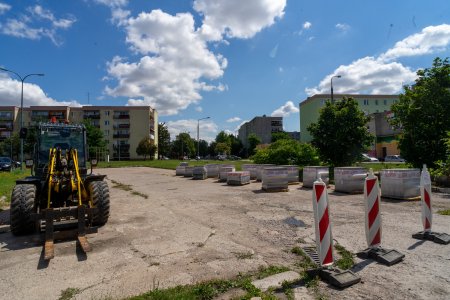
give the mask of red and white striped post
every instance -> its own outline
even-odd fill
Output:
[[[329,210],[329,204],[326,184],[322,180],[319,176],[317,181],[314,182],[313,187],[313,196],[312,198],[314,214],[315,224],[315,232],[317,249],[320,261],[321,266],[329,266],[334,263],[333,250],[333,243],[331,226]]]
[[[380,246],[381,242],[382,230],[380,206],[380,191],[378,179],[374,174],[372,169],[369,170],[369,175],[366,177],[364,187],[365,213],[365,230],[367,243],[369,248],[375,248]]]
[[[424,232],[431,232],[432,223],[432,219],[431,196],[431,180],[430,175],[425,164],[424,164],[420,180],[421,201],[422,207],[422,221],[424,229]]]

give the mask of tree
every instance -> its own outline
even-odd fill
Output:
[[[208,153],[208,142],[204,140],[200,139],[199,144],[199,155],[202,157],[206,156]]]
[[[271,136],[271,141],[272,143],[282,139],[292,139],[290,135],[286,132],[273,132]]]
[[[225,154],[225,155],[229,154],[231,149],[229,145],[226,143],[220,142],[216,144],[215,148],[215,152],[221,154]]]
[[[191,157],[195,156],[196,150],[196,146],[195,148],[194,142],[188,133],[181,133],[177,135],[175,140],[172,144],[172,157],[175,157],[182,158],[185,156],[191,156]]]
[[[95,157],[96,149],[105,149],[107,144],[102,132],[101,129],[91,124],[91,121],[88,119],[83,122],[86,128],[86,136],[89,152],[89,157]]]
[[[249,147],[248,151],[249,155],[253,155],[255,153],[255,149],[257,145],[261,144],[261,140],[256,134],[252,133],[248,136]]]
[[[283,165],[292,164],[301,166],[310,165],[316,165],[320,163],[317,151],[314,147],[309,144],[299,142],[292,139],[281,139],[271,144],[266,148],[262,149],[258,149],[256,153],[252,158],[255,163],[262,164],[272,164]]]
[[[7,138],[1,142],[0,143],[0,148],[1,156],[5,156],[10,157],[15,160],[21,160],[19,159],[20,147],[20,139],[18,133],[15,133],[10,136],[12,137]]]
[[[163,156],[169,156],[170,148],[170,133],[169,133],[167,125],[164,124],[166,123],[159,123],[158,126],[158,155]]]
[[[324,107],[321,109],[319,118],[317,123],[311,123],[308,129],[313,137],[312,144],[317,148],[322,161],[333,166],[341,166],[350,165],[357,161],[361,154],[370,146],[374,139],[373,135],[370,134],[366,126],[370,118],[363,113],[359,107],[357,102],[352,98],[345,98],[334,103],[327,101]]]
[[[233,135],[230,135],[231,143],[231,154],[237,156],[243,156],[243,152],[244,148],[242,143],[240,139]]]
[[[147,155],[150,156],[150,159],[153,160],[156,152],[157,151],[157,147],[149,137],[144,137],[139,143],[137,148],[136,149],[136,153],[141,156],[144,156],[144,160],[146,160]]]
[[[231,140],[230,135],[225,132],[226,131],[220,131],[216,137],[215,142],[218,143],[224,143],[230,146],[231,146]]]
[[[402,156],[415,167],[421,167],[423,163],[433,168],[438,160],[445,160],[446,150],[444,145],[446,136],[446,132],[450,130],[450,66],[448,58],[444,60],[436,57],[431,68],[417,71],[418,78],[416,80],[414,85],[404,87],[404,93],[399,96],[399,101],[392,106],[392,111],[395,117],[390,120],[392,125],[402,129],[399,141],[399,148]]]

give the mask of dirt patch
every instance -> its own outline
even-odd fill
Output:
[[[291,185],[288,192],[278,193],[255,192],[261,190],[261,183],[253,182],[246,186],[230,187],[211,179],[195,180],[173,176],[175,171],[146,168],[99,169],[97,172],[108,175],[111,199],[111,216],[109,222],[96,233],[88,236],[94,251],[84,257],[78,252],[74,240],[55,244],[55,257],[48,265],[42,264],[42,249],[38,235],[15,238],[8,232],[0,234],[0,299],[58,299],[62,291],[75,290],[74,298],[81,299],[119,298],[142,293],[156,287],[163,288],[183,284],[190,284],[217,278],[230,278],[242,273],[258,270],[259,266],[278,265],[294,267],[300,258],[290,251],[295,247],[314,244],[314,228],[310,190]],[[407,255],[402,263],[389,267],[355,258],[356,265],[353,269],[361,276],[363,282],[340,292],[320,282],[319,287],[329,298],[389,299],[446,299],[450,293],[450,247],[412,239],[410,235],[421,230],[419,202],[392,202],[382,201],[381,206],[383,221],[383,247],[395,249]],[[365,248],[363,195],[338,195],[330,194],[330,205],[334,239],[353,254]],[[449,232],[449,216],[434,214],[433,229],[439,232]],[[149,195],[147,198],[113,187],[112,180],[129,186],[134,192]],[[450,209],[450,200],[434,195],[435,207]]]

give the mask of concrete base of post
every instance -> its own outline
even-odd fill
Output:
[[[439,244],[443,244],[446,245],[450,243],[450,235],[446,233],[428,232],[422,231],[412,235],[413,238],[421,240],[425,240],[432,241]]]
[[[393,265],[401,261],[402,261],[405,256],[405,255],[394,249],[385,249],[381,247],[377,247],[375,248],[368,248],[362,251],[357,253],[357,256],[362,259],[373,259],[382,264],[389,266]]]

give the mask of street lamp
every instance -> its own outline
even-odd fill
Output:
[[[25,79],[31,76],[44,76],[44,74],[40,73],[34,73],[25,75],[27,76],[22,77],[17,73],[11,70],[6,69],[0,67],[1,72],[2,71],[9,72],[15,74],[21,81],[21,94],[20,123],[20,132],[22,132],[23,124],[23,87]],[[20,152],[20,165],[22,171],[23,169],[23,146],[24,142],[23,141],[23,137],[21,137]]]
[[[333,95],[333,78],[341,78],[341,75],[334,75],[336,76],[332,76],[331,79],[331,100],[332,104],[334,102]]]
[[[197,150],[197,160],[199,157],[199,122],[202,120],[208,119],[211,117],[204,117],[206,118],[202,118],[198,119],[197,130],[197,143],[198,141]]]

